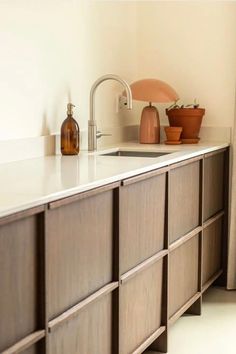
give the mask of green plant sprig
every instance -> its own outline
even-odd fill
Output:
[[[176,109],[191,108],[195,108],[195,109],[199,108],[199,104],[197,102],[196,97],[194,100],[194,103],[185,105],[183,104],[179,105],[181,104],[178,104],[179,99],[175,101],[172,105],[167,108],[167,112],[168,111],[172,109]]]

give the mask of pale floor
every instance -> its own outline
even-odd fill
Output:
[[[169,350],[168,354],[236,354],[236,291],[227,291],[221,288],[210,288],[204,296],[203,301],[202,316],[182,316],[170,329],[169,346]],[[153,354],[156,352],[149,352]]]

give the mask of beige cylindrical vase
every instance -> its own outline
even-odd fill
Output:
[[[139,135],[141,144],[155,144],[160,143],[160,124],[159,115],[157,110],[156,107],[150,105],[145,107],[144,107],[142,112],[140,126],[140,131]]]

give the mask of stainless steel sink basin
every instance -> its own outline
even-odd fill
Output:
[[[135,151],[131,151],[117,150],[119,151],[115,151],[107,153],[101,154],[101,156],[116,156],[133,157],[141,157],[156,158],[170,153],[165,152],[161,152]]]

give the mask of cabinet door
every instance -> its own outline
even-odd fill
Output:
[[[113,241],[113,190],[109,190],[50,210],[49,209],[47,221],[47,248],[48,290],[48,305],[49,317],[51,319],[77,303],[103,286],[112,281],[112,263],[113,259],[112,255]]]
[[[162,292],[162,278],[163,260],[161,260],[146,269],[141,271],[132,278],[128,279],[120,288],[120,354],[130,354],[141,345],[143,341],[147,339],[152,334],[161,326]]]
[[[39,266],[39,257],[40,253],[39,249],[41,234],[40,236],[39,216],[33,215],[0,226],[0,319],[1,323],[0,328],[0,352],[6,349],[20,341],[40,327],[39,320],[41,315],[39,312],[41,308],[40,304],[42,299],[39,298],[41,291],[39,280],[40,267]]]
[[[202,277],[203,285],[215,275],[218,271],[222,269],[222,249],[223,241],[222,237],[223,233],[223,218],[220,218],[208,226],[203,230],[203,273]]]
[[[224,205],[224,152],[222,152],[214,155],[210,155],[205,157],[204,162],[204,222],[219,211],[223,209]]]
[[[192,238],[177,248],[170,252],[169,259],[169,318],[173,315],[193,297],[198,291],[198,282],[199,252],[199,235],[197,235]]]
[[[19,352],[22,354],[40,354],[44,353],[43,348],[42,350],[42,346],[40,346],[40,343],[36,343],[38,344],[35,344],[24,350],[25,351]]]
[[[169,242],[171,243],[183,236],[198,226],[199,226],[199,219],[200,185],[200,162],[196,161],[180,167],[175,168],[170,171],[169,205]]]
[[[120,253],[121,273],[124,273],[135,266],[164,248],[164,231],[165,209],[165,199],[166,177],[165,172],[163,174],[142,180],[121,187],[120,196]]]
[[[49,354],[112,354],[112,294],[109,294],[89,305],[85,308],[76,316],[72,318],[66,323],[62,324],[51,332],[48,337],[49,345]]]

